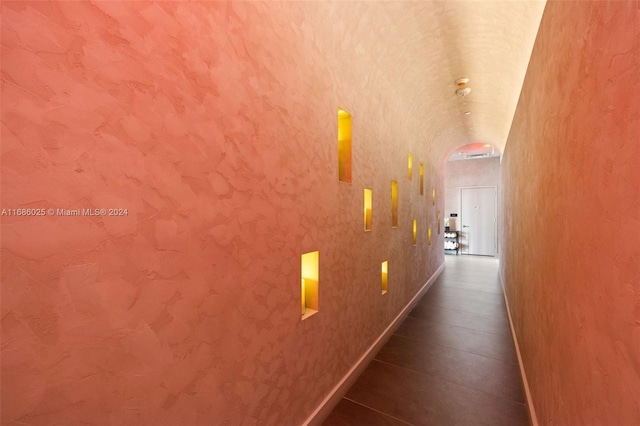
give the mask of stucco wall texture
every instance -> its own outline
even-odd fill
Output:
[[[418,133],[419,124],[392,107],[402,102],[368,78],[377,69],[361,57],[358,65],[351,60],[359,37],[367,37],[367,25],[358,28],[330,26],[333,15],[356,21],[360,11],[354,6],[347,12],[334,7],[315,11],[296,3],[2,2],[2,208],[128,209],[127,216],[2,216],[2,424],[177,424],[290,425],[302,423],[443,262],[442,237],[435,230],[433,246],[427,247],[427,227],[436,228],[436,210],[442,210],[442,174],[429,158],[430,147]],[[316,249],[320,252],[319,314],[300,321],[300,255]],[[353,184],[337,182],[337,107],[353,114]],[[373,189],[373,231],[363,231],[363,188]],[[399,181],[399,228],[391,228],[391,179]],[[389,260],[389,293],[381,295],[381,261]],[[425,163],[425,196],[419,196],[418,163]],[[414,180],[407,179],[407,153],[414,155]],[[411,221],[418,219],[418,244],[413,247]],[[437,188],[437,204],[431,204],[430,188]]]
[[[538,420],[543,425],[640,425],[640,189],[639,74],[640,10],[635,2],[554,2],[547,3],[502,163],[503,200],[504,204],[501,271]]]

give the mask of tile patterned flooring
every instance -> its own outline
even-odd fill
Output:
[[[325,426],[430,425],[462,426],[485,425],[525,426],[529,424],[526,402],[502,293],[497,276],[498,262],[495,258],[468,256],[445,256],[446,268],[339,403],[324,423]]]

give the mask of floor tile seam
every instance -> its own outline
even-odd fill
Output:
[[[462,297],[454,295],[447,295],[435,293],[431,294],[427,293],[420,299],[416,305],[417,306],[421,304],[427,304],[433,302],[438,302],[438,303],[451,301],[451,299],[455,299],[457,301],[461,301]],[[460,303],[455,304],[457,305],[442,307],[444,309],[461,310],[456,306]],[[475,300],[463,300],[464,302],[469,303],[484,303],[483,301]],[[492,300],[488,302],[495,304],[498,300],[497,296],[495,301]],[[505,318],[506,316],[506,306],[503,301],[503,305],[505,306]],[[484,314],[478,313],[478,315],[493,315],[491,314]],[[503,298],[502,294],[499,296]]]
[[[491,360],[498,361],[504,363],[510,364],[514,366],[519,367],[517,360],[515,362],[498,358],[484,354],[479,353],[466,350],[451,346],[445,345],[438,343],[429,343],[433,346],[436,346],[440,348],[445,348],[454,350],[460,352],[471,354],[485,358]],[[395,333],[391,336],[395,336],[405,340],[409,340],[419,342],[419,340],[411,337]],[[517,372],[518,378],[520,373],[520,372],[518,368]],[[373,359],[377,359],[378,353]]]
[[[473,280],[456,280],[452,278],[443,278],[440,282],[441,285],[450,285],[452,286],[456,284],[463,284],[477,286],[484,286],[486,287],[495,286],[496,290],[500,290],[499,282],[494,280],[489,281],[481,280],[483,281]]]
[[[441,283],[445,283],[449,282],[454,283],[466,283],[486,285],[488,286],[493,285],[498,285],[499,281],[497,278],[470,277],[442,277],[436,282]]]
[[[489,326],[492,324],[496,326],[501,326],[508,327],[504,334],[512,334],[509,328],[509,324],[506,320],[502,321],[499,317],[492,317],[486,320],[483,318],[477,323]],[[424,317],[420,316],[420,314],[415,314],[414,315],[412,311],[406,318],[412,318],[416,320],[437,322],[439,324],[450,324],[447,322],[442,322],[428,319]],[[473,314],[474,312],[463,311],[459,311],[455,309],[448,309],[451,311],[456,312],[463,312],[467,314]],[[491,331],[487,331],[484,333],[494,333]],[[459,326],[458,327],[468,328],[469,327]],[[489,315],[483,315],[487,317]],[[450,325],[456,325],[455,323]],[[480,315],[479,313],[475,315]]]
[[[432,343],[432,345],[441,346],[439,347],[453,349],[463,352],[476,355],[481,356],[503,362],[515,365],[519,365],[517,361],[511,361],[507,359],[499,358],[490,355],[478,353],[478,352],[469,351],[455,347],[456,346],[450,346],[437,343]]]
[[[503,296],[502,292],[481,292],[483,293],[477,292],[476,296],[489,296],[489,295],[498,297],[503,297]],[[474,290],[472,290],[456,287],[456,290],[472,291]],[[435,292],[431,294],[438,294]],[[453,287],[446,287],[449,288],[455,288]]]
[[[461,279],[462,280],[473,280],[477,279],[482,280],[498,281],[498,272],[484,273],[462,273],[458,272],[454,273],[446,273],[438,278],[444,280],[450,279],[455,280]]]
[[[476,283],[470,284],[464,283],[457,281],[455,284],[450,282],[446,283],[442,283],[438,288],[449,288],[453,289],[458,290],[481,292],[487,294],[498,294],[498,293],[502,294],[502,288],[497,288],[493,290],[485,288],[483,290],[484,284],[480,283]],[[459,284],[461,285],[454,285]]]
[[[410,318],[414,319],[422,323],[427,323],[435,325],[442,325],[459,328],[477,333],[490,334],[488,335],[507,337],[512,340],[511,334],[510,330],[506,330],[502,333],[482,330],[461,326],[454,324],[426,319],[410,316]]]
[[[506,307],[503,302],[500,306],[497,302],[485,303],[477,301],[464,301],[464,303],[459,303],[461,299],[457,299],[455,304],[449,304],[449,309],[465,312],[474,313],[479,315],[492,316],[502,316],[507,320]],[[431,297],[421,301],[415,306],[427,306],[431,304],[439,307],[443,304],[447,304],[447,301],[442,299],[439,300],[434,297]],[[479,308],[489,309],[489,313],[484,313],[470,311],[469,309],[474,309]],[[503,309],[505,309],[505,313],[503,316],[501,312],[495,312]],[[477,305],[475,306],[468,306],[470,305]],[[483,306],[476,306],[481,305]]]
[[[498,256],[484,255],[473,254],[463,253],[461,250],[459,257],[462,258],[469,259],[469,261],[474,261],[479,263],[484,262],[496,262],[500,261]]]
[[[424,377],[441,381],[463,387],[466,389],[481,393],[488,396],[492,397],[497,398],[502,401],[508,402],[524,406],[526,408],[526,403],[521,402],[510,399],[479,389],[446,379],[440,378],[427,373],[410,368],[405,367],[374,358],[375,361],[388,365],[413,373],[417,374]],[[429,382],[425,380],[424,382]]]
[[[467,310],[456,308],[450,307],[452,306],[447,307],[433,303],[435,307],[445,309],[463,312],[479,315],[497,318],[499,318],[504,320],[508,320],[508,317],[506,315],[506,310],[504,315],[491,315],[493,314],[475,312]],[[416,306],[416,307],[420,305],[424,302],[424,303],[428,303],[429,302],[420,301]],[[411,312],[410,311],[409,316],[411,316]]]
[[[430,301],[438,302],[437,301],[451,302],[454,301],[458,304],[473,303],[481,304],[485,304],[491,307],[498,308],[504,306],[504,298],[500,299],[497,294],[494,300],[481,300],[466,298],[460,295],[449,295],[438,293],[433,293],[421,299],[419,303],[427,303]]]
[[[469,330],[478,331],[482,333],[493,334],[499,334],[492,332],[479,330],[472,328],[466,326],[453,324],[446,322],[438,321],[436,317],[435,319],[429,318],[428,314],[422,317],[419,311],[414,314],[414,312],[410,312],[401,325],[401,326],[410,319],[414,321],[418,321],[422,323],[426,323],[444,325],[449,326],[456,327]],[[493,322],[478,321],[476,323],[485,325],[490,326],[491,324],[504,326],[508,328],[508,322],[502,322],[502,321],[497,324]],[[455,312],[462,312],[468,314],[476,314],[473,312],[465,311],[461,310],[449,309]],[[491,318],[495,321],[500,320],[499,316]]]
[[[465,302],[469,302],[488,303],[495,304],[504,305],[504,295],[497,293],[489,293],[473,294],[476,293],[481,293],[474,290],[466,290],[465,293],[467,294],[452,294],[442,293],[442,291],[438,289],[430,293],[426,293],[424,299],[427,300],[436,298],[440,297],[444,299],[451,299],[451,298]],[[485,295],[492,295],[489,297],[481,297]]]
[[[377,409],[363,403],[347,397],[346,396],[342,398],[353,403],[361,406],[377,413],[393,419],[405,424],[409,426],[416,426],[412,423],[409,423],[406,421],[389,414]]]
[[[457,314],[459,312],[463,312],[483,317],[487,317],[491,319],[500,319],[500,316],[487,314],[481,314],[462,310],[449,307],[434,306],[435,308],[449,311],[454,312]],[[503,319],[506,325],[508,325],[508,317],[505,316]],[[410,311],[409,316],[411,316],[411,312]],[[425,306],[429,308],[431,307],[429,306]],[[416,318],[418,317],[414,317],[412,318]]]
[[[501,290],[500,284],[498,279],[480,279],[476,278],[464,279],[446,278],[442,278],[440,282],[441,285],[453,286],[457,284],[460,285],[475,286],[484,288],[491,291],[495,286],[495,290]]]
[[[447,281],[443,281],[445,282],[436,283],[433,287],[428,290],[426,294],[431,294],[435,293],[439,291],[446,291],[448,288],[455,292],[472,292],[484,295],[485,294],[493,295],[494,294],[502,294],[502,288],[495,285],[496,289],[486,288],[490,286],[483,283],[468,283],[456,281],[457,282]],[[454,284],[462,284],[457,286]],[[495,284],[491,284],[492,287]]]
[[[460,287],[444,284],[442,284],[440,288],[446,288],[450,289],[463,290],[468,293],[471,292],[485,294],[494,295],[498,295],[502,296],[503,294],[502,290],[498,288],[498,291],[489,291],[474,289],[472,289],[464,287]],[[432,289],[435,290],[430,293],[433,294],[437,291],[439,290],[436,289]]]
[[[477,277],[485,279],[495,279],[498,275],[498,271],[481,272],[475,271],[462,271],[458,270],[456,271],[451,271],[445,272],[442,278],[463,277],[463,278],[470,277]]]

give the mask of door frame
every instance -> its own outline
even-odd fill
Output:
[[[462,197],[462,189],[472,189],[493,188],[495,191],[495,197],[494,204],[495,212],[494,225],[494,242],[495,252],[494,257],[498,257],[499,253],[498,236],[499,231],[498,228],[499,219],[498,198],[498,185],[482,185],[478,186],[465,186],[459,188],[459,202],[460,210],[459,208],[460,222],[460,232],[463,232],[463,220]],[[465,254],[461,249],[460,253],[463,254],[469,255],[469,248],[467,244],[467,251]]]

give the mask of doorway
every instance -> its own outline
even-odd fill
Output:
[[[496,256],[497,252],[497,189],[494,185],[489,187],[472,187],[460,188],[461,200],[460,206],[461,210],[460,226],[461,234],[461,243],[462,253],[472,255]]]

